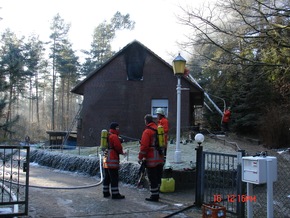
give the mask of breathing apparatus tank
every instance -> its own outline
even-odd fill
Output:
[[[100,146],[102,150],[104,150],[108,149],[108,131],[105,129],[104,128],[101,132],[101,144]]]
[[[165,141],[164,130],[163,126],[159,125],[157,128],[157,132],[159,147],[162,148],[165,146]]]

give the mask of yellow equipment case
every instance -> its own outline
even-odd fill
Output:
[[[174,192],[175,190],[175,182],[174,178],[162,178],[161,181],[160,192]]]

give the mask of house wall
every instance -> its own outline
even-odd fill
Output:
[[[100,146],[100,135],[102,129],[109,129],[109,126],[112,121],[118,122],[120,126],[120,134],[133,138],[137,140],[141,138],[142,132],[144,128],[144,115],[151,112],[151,99],[169,99],[168,113],[168,117],[170,124],[170,133],[175,134],[176,124],[176,89],[177,79],[174,75],[171,68],[155,56],[150,53],[146,53],[146,57],[145,62],[142,81],[127,81],[126,67],[124,59],[124,55],[120,55],[115,58],[108,64],[88,80],[84,89],[84,93],[83,108],[81,114],[81,120],[78,126],[78,146]],[[181,122],[181,126],[189,126],[191,114],[190,95],[190,91],[182,91]],[[183,77],[181,81],[183,88],[191,86]]]

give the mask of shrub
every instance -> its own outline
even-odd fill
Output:
[[[285,148],[290,146],[290,114],[281,108],[277,106],[272,106],[271,108],[267,109],[266,113],[265,113],[260,122],[260,125],[259,132],[264,144],[268,148]]]

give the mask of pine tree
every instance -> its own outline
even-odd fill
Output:
[[[104,21],[96,27],[93,34],[93,38],[90,51],[82,51],[86,56],[85,61],[82,66],[82,74],[87,75],[94,70],[100,67],[107,60],[114,55],[111,46],[112,41],[115,37],[118,30],[126,29],[130,30],[134,29],[135,22],[130,20],[130,14],[123,15],[119,12],[116,12],[110,22]]]
[[[5,120],[2,128],[4,131],[3,137],[7,139],[8,135],[10,139],[13,132],[12,125],[19,119],[18,106],[18,101],[20,97],[24,94],[25,87],[25,83],[27,80],[29,74],[24,70],[25,62],[25,58],[23,54],[23,44],[22,39],[18,39],[14,33],[7,29],[2,35],[1,40],[0,57],[1,55],[0,64],[0,68],[2,84],[4,80],[4,85],[5,89],[0,91],[3,91],[4,103],[2,100],[2,107],[5,106]]]
[[[52,34],[50,35],[50,39],[52,39],[52,42],[50,58],[52,58],[52,105],[51,112],[52,110],[51,119],[51,130],[55,130],[55,101],[56,89],[57,77],[58,73],[57,60],[60,56],[60,54],[63,48],[64,43],[66,43],[68,39],[67,40],[69,30],[70,28],[70,24],[66,24],[59,14],[57,14],[53,19],[51,26]]]

